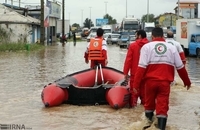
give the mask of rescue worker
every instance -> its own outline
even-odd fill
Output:
[[[173,45],[177,48],[178,51],[182,61],[185,66],[186,62],[186,59],[185,54],[182,47],[180,43],[174,40],[174,35],[172,31],[168,31],[167,33],[167,37],[165,41],[168,43],[172,44]]]
[[[75,45],[76,43],[76,32],[74,30],[73,35],[73,41]]]
[[[167,33],[167,37],[165,41],[168,43],[172,44],[173,45],[177,48],[177,52],[178,51],[182,61],[185,66],[186,62],[186,59],[185,54],[182,47],[180,43],[174,40],[174,35],[172,31],[168,31]],[[171,84],[171,86],[175,84],[176,84],[175,78],[174,76],[174,80]]]
[[[138,30],[136,34],[136,41],[133,42],[135,43],[130,44],[130,46],[128,50],[124,64],[124,68],[123,71],[125,76],[125,80],[128,81],[128,74],[130,70],[130,87],[131,97],[129,103],[129,107],[135,107],[137,104],[138,97],[140,97],[141,101],[141,104],[144,105],[144,90],[142,89],[139,94],[135,94],[133,91],[133,85],[135,73],[138,65],[139,60],[140,50],[142,47],[144,45],[149,42],[147,38],[146,37],[146,32],[143,30]],[[140,88],[143,88],[144,85],[141,86],[143,87]]]
[[[138,30],[136,30],[135,33],[135,42],[138,38],[138,35],[137,34]]]
[[[91,63],[90,67],[93,68],[99,64],[101,64],[103,68],[104,67],[106,66],[108,62],[107,57],[107,44],[104,38],[103,39],[104,30],[100,28],[98,28],[97,31],[97,37],[93,38],[90,39],[90,43],[88,43],[87,49],[84,56],[85,60],[85,63],[89,64],[89,59],[91,62]]]
[[[133,88],[134,86],[134,92],[137,93],[140,88],[141,81],[144,77],[145,83],[145,106],[144,104],[146,120],[143,130],[149,128],[153,122],[154,116],[154,110],[156,110],[157,123],[156,127],[161,130],[165,130],[168,115],[167,113],[169,108],[169,104],[170,84],[174,78],[174,70],[176,66],[176,68],[178,73],[183,82],[185,87],[189,90],[191,86],[191,83],[188,74],[176,48],[176,47],[170,44],[166,43],[163,37],[163,32],[162,28],[155,27],[152,31],[152,39],[153,41],[145,45],[141,48],[141,52],[138,66],[134,79]]]

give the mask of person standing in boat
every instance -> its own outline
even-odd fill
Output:
[[[175,66],[176,68],[178,73],[183,82],[185,87],[189,90],[191,86],[191,82],[189,78],[188,74],[183,63],[175,46],[171,45],[172,44],[167,43],[163,37],[163,32],[162,28],[157,27],[152,30],[152,42],[146,44],[141,48],[139,62],[134,78],[134,84],[133,82],[134,92],[137,94],[142,82],[145,80],[145,106],[144,104],[145,112],[145,122],[143,128],[144,129],[146,129],[150,127],[154,120],[155,119],[158,121],[155,124],[156,127],[161,130],[165,130],[167,121],[169,106],[170,85],[174,78]],[[156,117],[158,118],[154,118],[154,110],[156,110]]]
[[[125,76],[125,81],[129,82],[128,81],[129,79],[128,74],[130,70],[130,89],[131,95],[129,103],[129,107],[135,107],[137,104],[138,97],[140,97],[141,101],[141,104],[144,105],[144,90],[142,88],[144,88],[144,85],[142,85],[140,92],[139,94],[135,94],[133,91],[133,85],[135,73],[138,65],[140,53],[140,48],[141,50],[142,46],[149,42],[147,38],[146,37],[146,33],[144,30],[140,30],[136,32],[136,41],[131,44],[128,50],[124,64],[124,67],[123,71]]]
[[[107,57],[107,44],[104,38],[103,39],[104,30],[100,28],[98,28],[96,34],[97,32],[97,37],[93,38],[91,38],[89,44],[88,42],[87,48],[85,52],[84,59],[85,57],[85,63],[89,64],[89,59],[91,64],[90,66],[91,68],[95,68],[97,65],[101,64],[102,67],[105,67],[106,66],[108,62]]]

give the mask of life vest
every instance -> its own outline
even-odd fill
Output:
[[[88,55],[88,59],[91,60],[105,60],[105,59],[102,52],[102,45],[103,39],[99,39],[93,38],[90,40],[90,43]]]

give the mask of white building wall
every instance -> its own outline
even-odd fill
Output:
[[[198,4],[198,18],[200,18],[200,4]]]
[[[49,26],[56,26],[56,20],[58,19],[51,17],[49,17]]]
[[[9,34],[10,32],[10,42],[15,42],[15,43],[19,42],[26,43],[31,43],[32,41],[32,25],[24,24],[1,24],[1,27],[5,29]]]

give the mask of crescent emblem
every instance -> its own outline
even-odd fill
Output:
[[[158,49],[158,51],[162,51],[162,46],[159,46]]]

